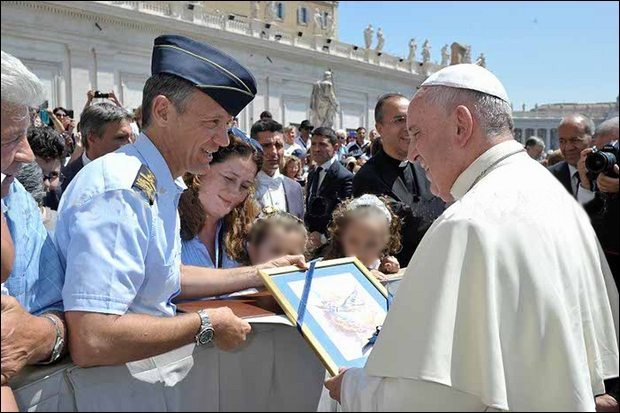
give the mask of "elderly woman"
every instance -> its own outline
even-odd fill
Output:
[[[248,138],[242,139],[229,132],[230,144],[226,147],[220,148],[214,155],[208,172],[200,176],[188,174],[184,177],[188,188],[181,196],[179,206],[181,225],[182,251],[181,258],[182,264],[215,268],[230,268],[239,266],[237,261],[247,254],[244,243],[254,218],[258,215],[259,209],[253,198],[255,178],[262,165],[263,159],[259,145]]]

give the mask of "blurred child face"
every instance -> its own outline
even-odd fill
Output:
[[[351,218],[342,232],[341,239],[343,249],[346,257],[355,256],[366,266],[373,264],[377,259],[381,258],[382,253],[389,241],[389,224],[384,216],[379,213],[364,213],[366,214]]]
[[[288,255],[304,255],[306,240],[304,236],[300,231],[290,230],[280,227],[273,227],[259,245],[250,244],[248,247],[248,252],[252,266],[265,263],[273,259]]]

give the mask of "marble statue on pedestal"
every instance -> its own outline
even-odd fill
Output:
[[[364,31],[364,35],[365,45],[366,49],[370,49],[372,44],[372,39],[374,31],[374,30],[371,24],[369,24],[367,28]]]
[[[311,121],[314,126],[317,127],[323,126],[333,128],[335,117],[340,105],[335,95],[334,87],[332,79],[332,72],[329,70],[325,72],[322,80],[315,83],[313,86],[310,102],[311,116]]]
[[[467,45],[465,48],[465,52],[463,58],[463,63],[472,63],[471,56],[471,45]]]
[[[379,28],[377,32],[377,42],[376,51],[380,53],[382,51],[385,41],[384,33],[383,32],[382,28]]]
[[[430,56],[431,58],[430,51],[430,46],[429,41],[430,40],[426,39],[423,45],[422,56],[422,62],[425,64],[430,63]]]
[[[334,19],[331,13],[326,14],[326,34],[328,38],[332,38],[335,37],[335,26]]]
[[[316,35],[321,34],[323,27],[323,20],[322,15],[319,9],[317,8],[315,9],[314,18],[314,34]]]
[[[409,54],[407,60],[413,62],[415,59],[416,52],[417,48],[417,44],[415,38],[411,38],[409,42]]]
[[[449,46],[446,43],[443,48],[442,46],[441,53],[441,66],[446,66],[449,64],[450,54],[448,51]]]

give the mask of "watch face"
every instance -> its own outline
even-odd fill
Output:
[[[199,344],[202,345],[206,344],[212,341],[214,336],[214,331],[212,328],[208,328],[206,329],[200,333],[199,338]]]

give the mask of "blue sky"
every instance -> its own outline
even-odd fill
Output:
[[[339,36],[341,41],[364,46],[363,30],[370,22],[375,29],[374,48],[378,26],[383,28],[386,41],[383,51],[407,57],[409,38],[415,37],[418,44],[417,56],[419,60],[422,42],[428,37],[431,47],[431,60],[440,60],[440,48],[455,41],[472,45],[472,59],[484,52],[488,66],[502,81],[517,110],[524,102],[529,110],[536,103],[582,102],[586,103],[615,101],[619,88],[619,2],[442,2],[340,1],[338,11]]]

